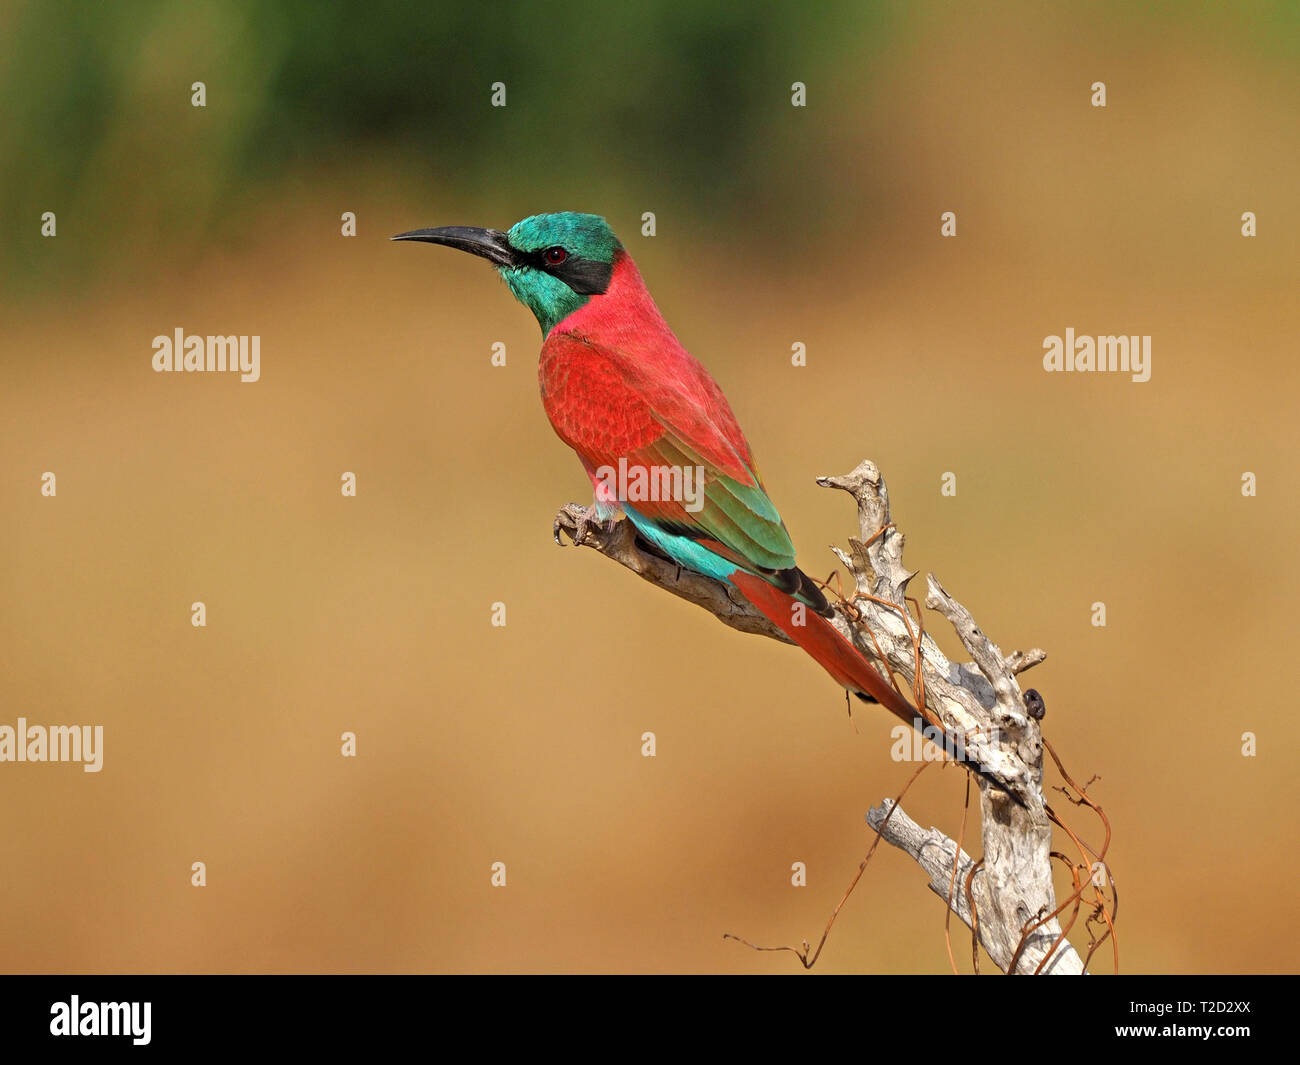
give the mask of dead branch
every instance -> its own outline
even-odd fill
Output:
[[[1027,707],[1015,675],[1043,661],[1046,653],[1036,648],[1004,655],[933,575],[927,575],[926,605],[949,621],[972,661],[952,663],[907,611],[906,587],[914,575],[902,565],[904,537],[891,521],[887,487],[876,465],[868,459],[846,476],[818,478],[817,484],[849,492],[857,503],[860,539],[849,538],[849,550],[831,548],[855,580],[855,594],[836,605],[835,625],[868,659],[904,682],[904,690],[923,694],[926,707],[956,742],[965,762],[979,766],[983,858],[977,863],[938,829],[923,830],[888,800],[867,813],[868,824],[887,842],[909,854],[927,874],[930,887],[975,934],[993,961],[1005,971],[1014,963],[1018,973],[1082,974],[1084,963],[1061,933],[1052,877],[1052,826],[1042,793],[1041,700]],[[626,567],[650,583],[706,609],[729,627],[787,642],[785,635],[725,584],[681,569],[640,540],[630,522],[582,525],[583,506],[571,503],[557,514],[554,529]]]

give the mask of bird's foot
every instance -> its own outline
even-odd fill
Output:
[[[596,505],[586,507],[576,503],[571,503],[564,506],[556,515],[553,526],[553,536],[557,545],[562,545],[561,532],[567,533],[575,546],[581,546],[586,540],[592,526],[604,533],[612,532],[617,518],[600,519]]]

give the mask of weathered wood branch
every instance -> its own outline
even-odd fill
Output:
[[[856,500],[860,538],[849,538],[847,550],[831,549],[852,575],[855,587],[848,601],[836,604],[833,624],[872,662],[892,674],[915,696],[918,644],[925,704],[944,726],[946,747],[978,770],[984,860],[971,881],[979,940],[994,962],[1006,971],[1019,950],[1016,972],[1043,972],[1055,974],[1081,974],[1083,963],[1054,918],[1026,935],[1027,928],[1056,909],[1050,854],[1052,832],[1041,793],[1043,748],[1038,718],[1029,712],[1015,676],[1044,660],[1045,652],[1036,648],[1004,655],[933,575],[927,575],[926,605],[949,621],[972,661],[952,663],[907,611],[905,596],[913,574],[902,565],[904,535],[892,524],[886,484],[876,465],[867,459],[847,476],[818,478],[817,484],[848,492]],[[555,530],[625,566],[650,583],[703,608],[733,628],[790,643],[786,636],[725,584],[682,569],[639,539],[630,523],[585,524],[586,507],[572,503],[556,514]],[[912,856],[926,873],[932,888],[967,925],[973,924],[964,888],[973,860],[962,853],[952,899],[948,892],[957,844],[935,828],[925,832],[899,808],[889,820],[882,835],[887,842]],[[892,804],[887,800],[866,815],[871,828],[879,829]]]

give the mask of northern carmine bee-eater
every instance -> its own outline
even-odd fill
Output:
[[[791,539],[759,476],[749,445],[719,385],[673,334],[650,295],[635,264],[602,217],[565,211],[526,218],[505,231],[456,226],[415,230],[392,238],[441,244],[485,258],[496,268],[516,298],[534,313],[544,336],[538,368],[543,406],[558,436],[576,452],[596,491],[596,500],[581,524],[612,519],[621,510],[648,544],[684,568],[729,584],[809,654],[844,688],[881,704],[910,724],[918,723],[916,711],[826,619],[833,613],[821,589],[796,566]],[[664,471],[704,471],[698,497],[691,499],[612,492],[608,472],[619,470],[618,484],[683,484],[682,475],[665,477]]]

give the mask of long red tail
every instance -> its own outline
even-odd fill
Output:
[[[929,739],[942,744],[944,751],[1023,806],[1025,801],[975,759],[968,758],[964,745],[945,731],[931,711],[916,708],[897,692],[830,622],[807,606],[796,615],[795,609],[799,602],[762,579],[738,570],[729,579],[753,605],[813,658],[843,687],[870,696],[908,725],[922,730]],[[803,624],[794,623],[797,615]]]
[[[913,725],[918,717],[926,717],[898,693],[856,648],[851,645],[829,621],[761,578],[738,570],[730,580],[752,604],[824,668],[842,687],[868,695],[909,725]],[[795,624],[797,606],[802,624]]]

